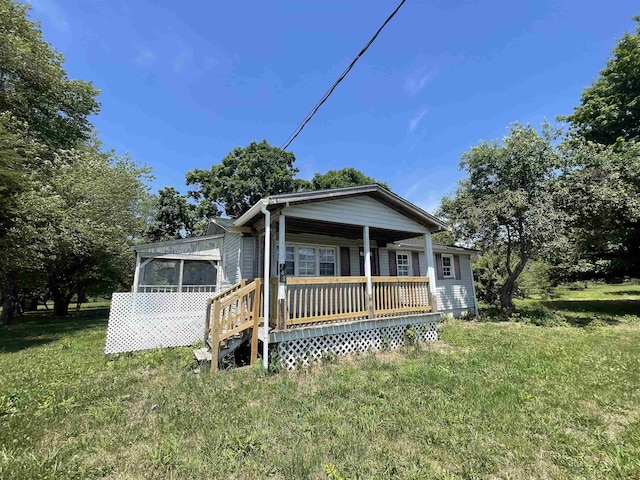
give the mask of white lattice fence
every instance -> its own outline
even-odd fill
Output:
[[[201,292],[197,293],[113,293],[106,339],[105,353],[109,354],[149,349],[161,347],[188,346],[202,339],[204,335],[204,329],[207,299],[211,297],[212,293]]]
[[[422,343],[428,341],[437,341],[437,321],[430,321],[422,324],[388,326],[384,327],[349,331],[307,338],[299,338],[278,343],[277,349],[280,359],[289,371],[299,366],[308,366],[311,362],[319,360],[328,352],[338,355],[346,355],[371,351],[379,351],[385,349],[393,349],[403,346],[407,337],[407,329],[411,327],[416,334],[415,341]]]

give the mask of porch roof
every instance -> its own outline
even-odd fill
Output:
[[[254,224],[263,207],[273,210],[285,206],[334,200],[362,196],[368,196],[376,200],[403,215],[435,232],[445,230],[449,227],[439,219],[401,197],[378,185],[370,185],[285,194],[273,195],[260,200],[233,223],[237,227]]]

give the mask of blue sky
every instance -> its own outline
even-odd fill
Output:
[[[214,1],[32,0],[32,19],[41,21],[45,38],[64,54],[69,77],[90,80],[101,90],[102,111],[93,121],[105,145],[153,167],[154,190],[170,184],[186,194],[185,173],[192,168],[210,168],[234,148],[262,138],[279,147],[398,3],[394,1]],[[303,178],[332,169],[354,167],[389,184],[395,192],[432,212],[443,195],[452,193],[461,174],[458,168],[460,154],[480,141],[501,138],[512,121],[535,124],[572,111],[583,89],[597,77],[617,40],[626,31],[635,31],[633,2],[618,0],[542,1],[409,0],[290,148]]]

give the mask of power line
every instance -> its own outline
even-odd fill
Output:
[[[303,120],[289,137],[282,147],[282,150],[286,150],[289,146],[301,132],[337,87],[352,69],[356,63],[363,55],[385,27],[396,14],[406,1],[407,0],[402,0],[396,8],[368,42],[344,71]]]

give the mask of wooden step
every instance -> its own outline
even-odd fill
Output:
[[[204,347],[199,349],[195,349],[194,352],[195,357],[198,362],[209,362],[212,360],[212,356],[211,351],[206,347]]]

